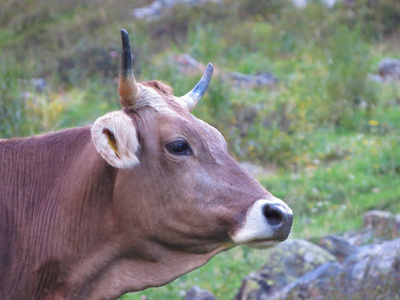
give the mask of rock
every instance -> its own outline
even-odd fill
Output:
[[[233,87],[238,88],[267,87],[271,88],[275,87],[279,80],[273,74],[266,72],[260,72],[256,75],[244,74],[243,73],[220,70],[214,65],[214,76],[221,76],[224,80],[230,83]],[[204,72],[206,68],[206,65],[198,61],[188,53],[182,54],[169,56],[167,63],[177,66],[181,74],[190,75],[200,74]]]
[[[43,91],[47,86],[48,85],[46,79],[42,78],[35,78],[31,79],[31,82],[37,92],[43,92]]]
[[[357,252],[358,252],[358,247],[356,245],[352,244],[346,239],[342,237],[335,235],[329,235],[322,238],[319,244],[322,248],[326,250],[336,257],[338,260],[342,262],[349,257]]]
[[[374,235],[380,237],[385,237],[389,239],[394,239],[392,238],[400,237],[400,215],[394,215],[388,212],[374,210],[366,213],[363,218],[364,226],[367,229],[371,229],[374,231]]]
[[[328,290],[332,287],[329,285],[324,285],[327,280],[333,276],[339,275],[342,270],[342,266],[336,262],[330,262],[322,265],[312,271],[307,273],[283,289],[275,295],[273,299],[325,299],[322,291]]]
[[[400,239],[385,242],[380,245],[370,245],[362,247],[358,252],[347,259],[343,264],[335,263],[328,263],[321,266],[317,269],[303,276],[281,291],[279,295],[279,299],[400,299],[398,292],[398,288],[400,283]]]
[[[307,6],[307,4],[311,1],[307,0],[292,0],[293,5],[298,8],[303,8]],[[339,0],[322,0],[321,2],[325,4],[328,8],[332,8],[338,1]]]
[[[185,300],[216,300],[216,299],[213,294],[208,291],[204,290],[197,286],[194,286],[188,291],[186,295]]]
[[[135,18],[140,19],[155,20],[159,18],[160,18],[163,7],[163,2],[161,1],[155,1],[149,5],[145,7],[134,9],[132,12],[132,14]]]
[[[156,0],[149,5],[145,7],[135,9],[131,12],[133,16],[138,19],[145,19],[150,21],[159,19],[162,15],[174,6],[178,4],[182,4],[187,6],[191,6],[199,4],[202,4],[206,2],[216,2],[218,3],[223,1],[221,0]]]
[[[271,249],[266,252],[266,264],[261,270],[252,272],[244,278],[241,289],[235,299],[237,300],[264,299],[274,299],[281,291],[285,287],[294,282],[305,274],[328,262],[336,262],[335,257],[325,250],[320,247],[305,240],[293,239],[280,244],[276,247]]]
[[[343,234],[343,237],[351,244],[359,246],[365,245],[373,243],[379,243],[383,242],[383,240],[374,236],[372,230],[362,229],[360,230],[347,232]]]
[[[273,87],[278,83],[278,79],[273,75],[271,73],[265,72],[260,72],[260,73],[256,75],[252,75],[235,72],[231,72],[227,73],[227,75],[230,80],[234,82],[234,86],[239,87],[255,87],[253,86],[260,87]]]
[[[396,80],[400,79],[400,60],[389,58],[384,58],[384,59],[380,61],[378,67],[379,71],[378,71],[380,76],[384,78],[386,80]]]
[[[308,2],[308,0],[292,0],[293,5],[298,8],[303,8],[307,6]]]
[[[399,289],[400,283],[400,238],[376,244],[371,244],[358,247],[340,236],[330,235],[322,238],[320,244],[323,248],[304,240],[290,240],[267,252],[266,259],[267,263],[261,270],[252,272],[244,278],[242,287],[234,300],[295,299],[400,299]],[[365,214],[364,221],[366,228],[376,228],[379,233],[388,224],[397,224],[398,219],[389,213],[374,211]]]
[[[368,79],[379,82],[391,81],[400,80],[400,60],[391,58],[384,58],[379,62],[378,67],[378,74],[370,74]]]
[[[347,232],[342,236],[350,243],[356,245],[363,245],[375,243],[381,243],[385,241],[400,237],[400,215],[395,215],[388,212],[373,210],[364,214],[363,218],[364,228],[360,230],[353,232]]]

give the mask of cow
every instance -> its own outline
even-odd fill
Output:
[[[258,248],[270,247],[289,238],[293,217],[291,209],[281,200],[272,195],[228,154],[227,143],[217,129],[194,117],[191,112],[205,93],[211,78],[213,67],[209,64],[197,85],[184,96],[176,97],[169,86],[159,81],[137,82],[134,75],[128,33],[121,29],[122,49],[118,90],[122,109],[102,115],[91,126],[72,128],[25,138],[0,139],[0,293],[2,299],[114,299],[126,293],[166,284],[188,272],[203,265],[216,254],[242,244]]]

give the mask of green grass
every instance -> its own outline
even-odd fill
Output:
[[[290,205],[294,212],[294,223],[291,238],[298,238],[317,239],[322,236],[333,233],[340,233],[357,229],[362,225],[362,217],[364,212],[374,209],[387,210],[393,213],[400,213],[400,187],[399,183],[400,161],[400,153],[396,150],[400,145],[400,138],[393,135],[383,137],[379,135],[351,134],[344,135],[333,132],[327,135],[326,132],[315,132],[313,142],[318,146],[310,150],[313,163],[307,164],[297,173],[284,171],[266,178],[260,178],[261,183],[270,191]],[[125,295],[122,299],[140,299],[143,295],[151,299],[183,299],[185,291],[196,285],[213,292],[218,299],[233,299],[240,287],[243,277],[252,271],[261,268],[266,262],[263,258],[266,250],[254,250],[243,246],[218,255],[206,265],[178,279],[165,287],[149,289],[138,293]]]
[[[58,1],[50,7],[47,1],[25,0],[23,11],[8,4],[0,8],[0,137],[22,136],[74,126],[86,125],[108,111],[119,109],[115,78],[118,73],[118,58],[110,54],[120,50],[119,28],[124,27],[129,31],[136,59],[135,72],[139,80],[161,79],[173,87],[176,95],[183,95],[194,86],[200,75],[183,75],[169,57],[175,54],[188,53],[204,64],[210,61],[221,71],[233,71],[251,74],[269,71],[280,79],[274,88],[238,88],[220,77],[214,76],[206,95],[193,113],[215,126],[225,135],[231,153],[237,160],[249,160],[264,166],[272,165],[279,170],[275,175],[259,179],[268,190],[288,203],[295,213],[293,237],[314,239],[327,234],[357,229],[361,226],[363,213],[371,209],[380,209],[400,213],[400,151],[400,86],[399,82],[378,84],[368,80],[368,73],[376,72],[379,61],[385,57],[399,58],[398,37],[399,24],[397,0],[385,0],[367,5],[367,0],[356,0],[354,8],[348,9],[341,4],[329,9],[315,1],[302,10],[295,9],[285,1],[232,0],[236,5],[213,4],[191,10],[179,6],[159,20],[148,23],[138,20],[132,21],[130,10],[150,2],[146,0],[132,2],[104,0],[83,4],[79,1]],[[180,278],[167,286],[126,295],[121,299],[182,299],[186,291],[194,285],[211,290],[218,299],[232,299],[239,289],[243,276],[265,264],[263,251],[240,247],[214,257],[207,265]],[[30,78],[45,77],[50,84],[44,93],[34,92]]]

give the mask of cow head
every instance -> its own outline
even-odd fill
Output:
[[[126,235],[126,247],[133,255],[161,261],[173,251],[199,257],[208,254],[207,259],[176,273],[167,281],[204,263],[214,254],[240,244],[246,244],[253,247],[268,247],[286,239],[290,233],[292,221],[292,212],[286,204],[269,193],[248,173],[240,167],[228,153],[227,145],[223,137],[216,129],[193,116],[190,112],[205,93],[212,75],[213,67],[209,64],[202,78],[192,91],[181,97],[175,97],[170,87],[158,81],[140,83],[136,82],[132,69],[130,46],[127,31],[121,30],[123,50],[121,61],[119,87],[120,101],[124,110],[109,113],[97,119],[92,128],[92,140],[97,150],[108,164],[117,169],[116,182],[114,188],[113,208],[119,224],[119,231]],[[169,270],[176,268],[179,262],[169,264]]]

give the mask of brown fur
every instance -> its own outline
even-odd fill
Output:
[[[2,296],[11,299],[44,299],[48,293],[63,287],[65,278],[71,267],[69,263],[80,258],[82,251],[95,245],[99,235],[93,226],[103,218],[107,219],[104,204],[96,199],[99,194],[111,198],[112,180],[115,175],[113,169],[98,159],[90,140],[89,127],[72,129],[23,139],[1,140],[0,145],[0,186],[1,206],[0,217],[1,267],[0,288]],[[65,251],[69,255],[60,257]],[[69,218],[69,213],[75,217]]]
[[[116,169],[107,164],[96,150],[91,138],[89,127],[77,128],[21,139],[0,140],[0,295],[4,299],[114,299],[127,292],[165,284],[187,272],[204,264],[214,255],[234,246],[229,235],[236,230],[244,220],[246,212],[257,199],[266,199],[271,196],[254,178],[240,168],[227,152],[226,144],[220,133],[216,129],[197,119],[173,101],[172,89],[160,82],[152,81],[144,84],[156,90],[176,115],[161,113],[150,107],[143,107],[136,111],[124,111],[132,120],[139,140],[140,150],[138,154],[139,164],[132,169]],[[175,156],[166,150],[165,145],[175,138],[185,138],[194,152],[192,156]]]

